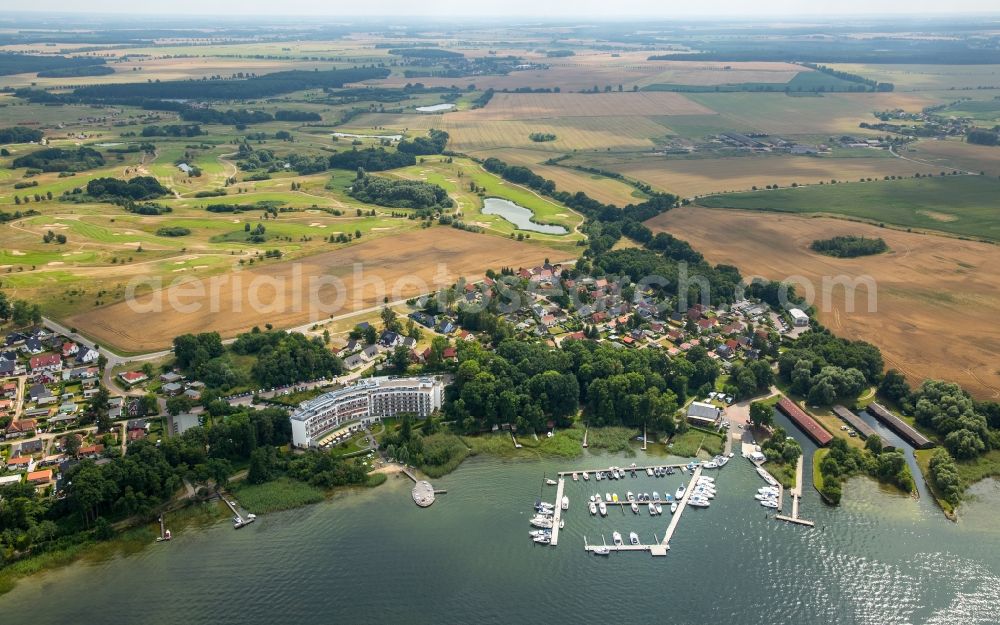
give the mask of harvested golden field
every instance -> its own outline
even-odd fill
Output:
[[[928,377],[955,380],[978,398],[1000,398],[1000,368],[995,357],[1000,345],[996,319],[1000,313],[1000,247],[938,236],[910,233],[832,219],[697,208],[675,209],[646,223],[655,231],[667,231],[688,241],[712,262],[737,265],[745,276],[758,275],[777,280],[800,276],[815,286],[820,321],[842,336],[869,341],[881,347],[887,366],[903,370],[913,385]],[[883,238],[892,250],[884,255],[839,260],[809,251],[812,240],[850,234]],[[826,306],[821,298],[824,277],[871,277],[877,287],[877,310],[869,313],[867,288],[860,286],[853,297],[854,312],[850,312],[843,287],[834,288]]]
[[[620,84],[626,91],[652,84],[669,82],[682,84],[705,85],[751,82],[786,82],[805,69],[795,64],[763,62],[649,61],[650,51],[619,52],[591,51],[580,50],[572,57],[548,57],[534,50],[509,49],[504,52],[522,57],[525,61],[549,67],[513,72],[507,75],[476,76],[475,83],[478,88],[508,89],[513,90],[520,87],[543,88],[559,88],[564,91],[592,90],[595,85],[602,90],[609,85],[615,91]],[[402,86],[413,80],[400,75],[393,75],[383,80],[370,82],[386,86]],[[421,82],[429,86],[449,86],[455,83],[454,78],[422,78]],[[486,53],[485,49],[463,51],[467,57],[482,56]]]
[[[576,117],[603,117],[692,115],[709,114],[713,111],[681,94],[665,92],[627,92],[621,93],[578,94],[574,93],[530,94],[497,93],[485,108],[459,113],[452,116],[480,121],[491,120],[525,120]]]
[[[1000,148],[993,146],[984,146],[966,143],[959,140],[944,140],[940,141],[924,140],[910,146],[914,151],[902,153],[908,157],[923,161],[947,170],[960,169],[976,172],[984,171],[987,175],[1000,176]]]
[[[820,97],[808,96],[793,97],[780,93],[743,93],[706,93],[688,94],[689,98],[718,113],[724,118],[724,125],[737,132],[761,132],[777,135],[808,135],[821,136],[833,133],[867,134],[857,126],[862,121],[874,121],[873,111],[899,108],[918,111],[927,105],[937,103],[936,99],[920,94],[878,93],[828,93]]]
[[[602,160],[605,167],[683,197],[689,197],[715,192],[742,191],[775,183],[783,187],[793,184],[813,184],[834,179],[854,181],[862,177],[882,177],[886,175],[898,175],[911,176],[916,173],[927,173],[937,171],[934,167],[887,156],[840,158],[815,156],[765,155],[749,155],[744,157],[693,159],[672,159],[654,156],[626,159],[616,162],[612,159]]]
[[[311,256],[294,263],[275,263],[207,279],[192,279],[176,287],[138,293],[133,306],[124,301],[70,317],[64,321],[103,344],[125,348],[128,353],[166,348],[175,336],[190,332],[217,331],[224,336],[233,336],[252,327],[270,323],[282,329],[380,306],[386,296],[393,302],[450,285],[460,277],[480,278],[487,268],[514,267],[538,264],[546,258],[561,259],[567,254],[535,245],[443,227],[437,227],[369,241],[330,252]],[[160,301],[159,310],[151,308]]]
[[[561,119],[543,119],[535,121],[483,121],[459,117],[462,113],[443,116],[436,126],[449,132],[451,149],[462,152],[496,148],[527,148],[561,153],[577,150],[648,150],[654,147],[653,138],[671,134],[669,129],[645,117],[620,117],[612,116],[590,117],[572,117]],[[555,134],[556,140],[544,142],[534,142],[528,136],[535,132]]]

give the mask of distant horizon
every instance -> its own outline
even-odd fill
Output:
[[[761,0],[751,12],[741,0],[723,0],[695,5],[666,7],[661,1],[641,0],[623,3],[609,9],[607,3],[595,0],[550,0],[542,4],[525,0],[484,0],[471,5],[463,0],[429,0],[422,5],[420,13],[413,13],[414,5],[403,0],[384,0],[375,7],[365,6],[363,11],[354,4],[343,8],[313,0],[288,0],[279,8],[262,0],[216,0],[208,3],[197,0],[174,0],[165,11],[159,5],[145,5],[137,10],[137,5],[127,0],[96,0],[84,6],[69,0],[38,0],[31,9],[11,11],[0,22],[16,21],[16,16],[49,17],[87,15],[93,18],[104,16],[126,17],[131,16],[202,17],[225,18],[229,21],[258,18],[315,18],[351,20],[391,17],[402,19],[430,19],[462,21],[498,18],[505,21],[597,19],[608,22],[626,22],[636,20],[712,20],[735,21],[777,20],[790,22],[801,20],[815,21],[890,18],[894,19],[949,18],[995,16],[1000,20],[1000,8],[982,0],[955,0],[945,7],[933,0],[842,0],[832,11],[829,6],[811,5],[794,0]]]

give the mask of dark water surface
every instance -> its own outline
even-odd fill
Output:
[[[848,483],[841,508],[825,508],[812,488],[806,490],[801,515],[816,521],[816,529],[787,525],[770,518],[751,496],[763,483],[744,459],[737,457],[715,475],[720,493],[710,508],[686,510],[666,558],[654,558],[644,553],[622,553],[604,559],[583,552],[584,537],[595,543],[615,530],[638,532],[645,542],[662,535],[670,516],[611,512],[606,520],[589,516],[585,502],[595,492],[674,492],[683,476],[566,483],[571,505],[558,548],[534,546],[527,537],[529,513],[545,472],[645,462],[641,451],[637,458],[590,455],[570,461],[506,461],[488,457],[473,459],[434,485],[449,490],[429,509],[418,509],[410,500],[408,479],[393,477],[382,487],[344,495],[318,505],[264,516],[255,524],[235,532],[226,520],[210,528],[184,530],[168,544],[152,545],[136,554],[96,563],[84,562],[21,581],[15,590],[0,598],[3,623],[284,624],[314,623],[377,624],[547,623],[552,625],[592,623],[761,624],[993,624],[1000,620],[1000,485],[993,480],[977,485],[957,524],[947,521],[928,498],[916,500],[885,490],[863,478]],[[544,487],[550,501],[556,489]]]

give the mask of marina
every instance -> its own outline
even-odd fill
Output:
[[[787,516],[782,514],[776,514],[775,519],[795,524],[811,527],[815,526],[814,521],[803,519],[799,517],[799,510],[800,500],[802,496],[804,458],[800,455],[797,462],[796,471],[796,486],[790,492],[792,499],[792,507],[791,516]],[[779,510],[781,510],[781,500],[779,495]],[[783,492],[783,488],[778,492]]]
[[[678,499],[676,511],[672,515],[662,539],[658,540],[654,534],[651,543],[642,543],[633,532],[628,543],[616,540],[613,544],[608,544],[603,539],[601,544],[590,544],[584,538],[584,550],[597,555],[607,555],[612,552],[627,552],[632,551],[647,552],[656,557],[664,557],[670,549],[670,542],[679,524],[681,517],[695,490],[703,470],[701,465],[697,463],[687,485],[683,487],[683,495]],[[626,507],[633,505],[647,505],[651,507],[660,502],[640,502],[620,500],[611,503],[611,505],[619,505],[624,516]],[[651,467],[629,467],[628,471],[635,470],[638,475],[641,471],[642,477],[646,476],[646,469]],[[689,463],[669,466],[687,467]]]

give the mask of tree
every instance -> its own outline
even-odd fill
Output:
[[[771,426],[774,420],[773,411],[773,407],[764,402],[754,402],[750,403],[749,416],[750,423],[755,427],[760,428]]]
[[[879,387],[879,393],[888,400],[896,403],[900,403],[909,397],[911,390],[904,375],[899,371],[895,369],[889,369],[886,373]]]
[[[191,399],[183,395],[180,395],[172,397],[166,399],[166,409],[168,413],[173,416],[189,411],[193,407],[193,403]]]
[[[75,457],[81,446],[81,438],[75,434],[71,434],[64,437],[63,447],[66,454],[71,457]]]
[[[378,339],[378,335],[377,331],[374,326],[370,325],[364,328],[363,335],[364,340],[366,344],[370,345],[375,343]]]
[[[276,461],[276,455],[274,447],[268,446],[263,446],[255,449],[250,453],[250,458],[247,479],[250,484],[261,484],[273,479]]]
[[[390,356],[389,360],[392,367],[397,371],[404,374],[410,363],[410,350],[401,345],[397,345],[394,349]]]
[[[871,434],[865,442],[865,448],[869,451],[876,455],[882,454],[883,449],[883,444],[881,438],[876,434]]]

